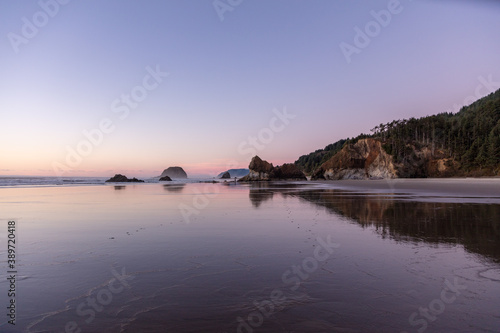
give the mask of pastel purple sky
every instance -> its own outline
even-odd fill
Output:
[[[219,14],[212,0],[126,1],[122,0],[98,1],[40,1],[0,1],[1,64],[0,69],[0,175],[56,175],[54,168],[66,176],[106,176],[121,172],[131,176],[155,176],[169,166],[180,165],[190,174],[216,174],[231,167],[247,167],[253,152],[275,164],[294,161],[300,156],[343,138],[365,133],[381,122],[451,111],[500,87],[500,1],[402,0],[337,1],[327,0],[219,0]],[[108,133],[94,134],[92,144],[83,133],[100,127]],[[281,122],[275,114],[284,110],[295,117]],[[346,57],[340,45],[348,45],[355,51]],[[154,70],[170,73],[166,76],[147,77]],[[357,28],[369,35],[355,39]],[[380,16],[377,23],[373,11]]]

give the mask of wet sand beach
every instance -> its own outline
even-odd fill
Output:
[[[500,198],[500,178],[429,178],[427,179],[403,179],[381,180],[343,180],[313,181],[311,183],[322,184],[336,188],[342,188],[347,190],[380,192],[407,193],[425,195],[461,197],[473,197]]]
[[[379,181],[286,182],[241,184],[142,184],[16,188],[0,188],[0,209],[3,221],[15,219],[18,242],[17,323],[14,329],[2,319],[0,328],[2,332],[260,332],[453,332],[493,332],[500,327],[500,205],[484,195],[493,194],[492,181],[421,180],[396,181],[386,183]],[[461,200],[443,200],[441,195],[460,190]],[[437,188],[444,190],[437,199],[427,195]],[[6,305],[6,293],[2,292],[0,300]],[[8,284],[4,279],[0,284],[4,291]],[[0,269],[7,271],[4,259]],[[2,259],[7,250],[1,249]],[[1,235],[5,240],[6,228]]]

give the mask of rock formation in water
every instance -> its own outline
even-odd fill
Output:
[[[354,144],[347,144],[337,153],[318,168],[313,175],[312,179],[332,179],[336,180],[343,179],[385,179],[396,178],[397,175],[392,156],[386,153],[382,147],[381,142],[374,139],[368,138],[359,140]]]
[[[236,177],[239,178],[243,177],[249,174],[249,169],[242,168],[240,169],[230,169],[226,171],[222,172],[217,175],[217,178],[221,178],[224,173],[228,172],[232,178]]]
[[[280,180],[306,180],[306,177],[303,172],[298,169],[294,164],[284,164],[281,166],[277,166],[275,167],[270,163],[261,159],[260,157],[256,156],[252,158],[249,166],[249,170],[250,170],[248,175],[240,179],[240,181],[257,181]]]
[[[259,156],[254,156],[251,161],[249,167],[249,174],[246,176],[240,179],[240,181],[250,181],[265,180],[269,180],[271,172],[274,168],[272,164],[262,160]]]
[[[160,177],[159,181],[172,181],[172,179],[168,176],[162,176],[164,177]]]
[[[418,149],[414,146],[408,145],[408,149],[411,149],[412,154],[403,161],[398,162],[394,162],[394,157],[388,154],[383,147],[382,142],[376,139],[370,138],[359,139],[356,143],[348,143],[339,151],[316,169],[312,175],[312,179],[330,179],[334,180],[347,179],[385,179],[400,178],[431,177],[448,177],[461,175],[459,163],[451,158],[448,158],[444,151],[437,149],[433,151],[426,147]]]
[[[121,174],[114,174],[116,175],[105,181],[108,182],[144,182],[144,180],[140,180],[134,177],[135,178],[130,179],[125,176]]]
[[[175,166],[174,167],[170,167],[164,170],[161,175],[160,177],[168,176],[173,179],[186,179],[188,178],[186,173],[181,167]]]
[[[231,177],[230,173],[227,171],[221,175],[220,178],[221,179],[230,179]]]

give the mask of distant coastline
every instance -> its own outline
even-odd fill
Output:
[[[455,177],[500,176],[500,89],[462,108],[458,113],[442,113],[426,117],[397,120],[384,124],[379,124],[372,129],[372,134],[361,134],[354,138],[343,139],[301,157],[294,162],[296,166],[313,179],[358,179],[381,178],[444,178]]]

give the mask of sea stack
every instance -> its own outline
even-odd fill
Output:
[[[230,169],[222,172],[217,175],[217,178],[222,178],[222,177],[227,171],[230,175],[230,177],[235,178],[233,177],[240,178],[246,176],[249,174],[249,169],[243,168],[239,169]]]
[[[226,172],[221,175],[223,176],[220,176],[220,179],[230,179],[231,177],[230,173],[227,171]]]
[[[105,181],[108,182],[144,182],[144,180],[140,180],[134,177],[135,178],[130,179],[127,177],[121,174],[114,174],[116,175]]]
[[[181,167],[175,166],[174,167],[170,167],[164,170],[160,176],[161,177],[167,176],[173,179],[186,179],[188,178],[186,173]]]

